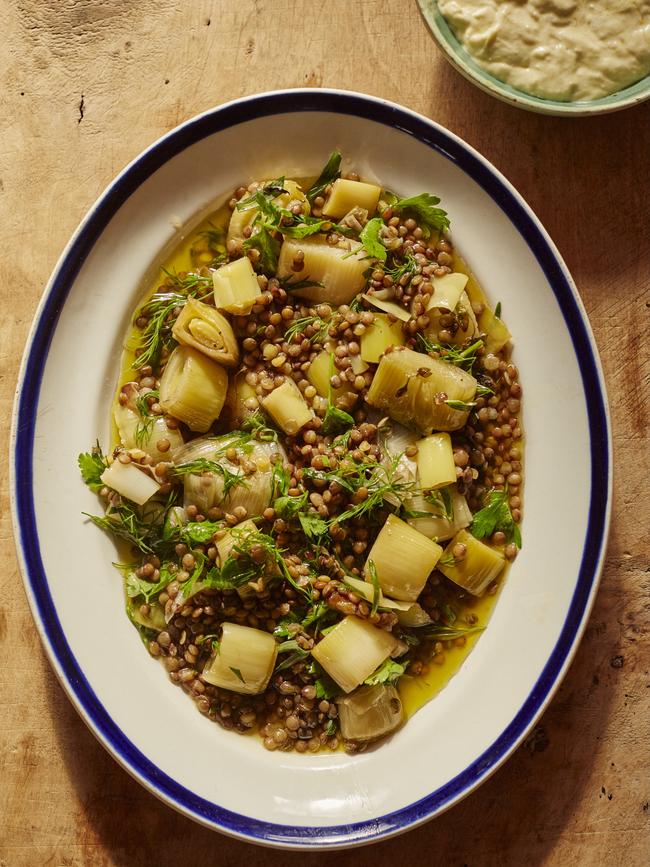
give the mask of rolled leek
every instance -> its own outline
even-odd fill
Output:
[[[139,505],[143,505],[159,491],[160,485],[147,473],[132,462],[124,463],[117,459],[100,475],[102,483],[127,499]]]
[[[381,191],[380,187],[374,184],[340,178],[334,181],[331,191],[322,209],[324,215],[338,219],[343,217],[356,207],[363,208],[371,215],[376,211]]]
[[[229,321],[213,307],[189,297],[173,326],[172,331],[174,337],[181,345],[190,346],[222,365],[228,367],[237,365],[239,358],[239,351],[238,344]]]
[[[170,356],[161,378],[159,390],[160,395],[159,402],[164,411],[187,424],[191,430],[202,433],[206,432],[219,415],[225,401],[228,385],[228,376],[224,369],[197,350],[189,346],[178,346]]]
[[[385,736],[400,726],[404,719],[401,699],[395,687],[387,684],[379,684],[371,686],[364,686],[350,694],[337,700],[341,733],[345,739],[357,741],[371,741]]]
[[[316,303],[327,303],[337,306],[349,303],[365,285],[365,278],[364,274],[368,267],[365,251],[360,244],[353,244],[352,250],[331,246],[321,237],[314,236],[299,240],[290,238],[284,240],[279,257],[277,273],[278,278],[290,278],[290,282],[308,281],[317,285],[308,285],[293,290],[288,286],[292,294],[308,299]],[[294,271],[294,262],[299,261],[299,254],[303,254],[302,267],[299,271]]]
[[[366,621],[350,615],[346,617],[322,638],[312,650],[312,655],[344,692],[349,693],[359,685],[386,659],[394,652],[398,645],[397,640],[389,633],[373,626]]]
[[[244,256],[218,268],[213,274],[214,296],[216,308],[237,315],[248,315],[261,294],[261,290],[254,270],[248,257]]]
[[[478,540],[467,531],[461,529],[449,543],[445,551],[443,559],[438,568],[449,579],[475,596],[481,596],[492,582],[498,577],[505,565],[505,558],[500,552]],[[453,550],[456,545],[463,545],[467,551],[462,559],[454,559]]]
[[[442,505],[435,505],[421,495],[416,495],[405,503],[408,510],[417,513],[428,513],[423,516],[407,519],[408,524],[429,538],[441,541],[449,539],[460,530],[468,526],[472,520],[472,514],[465,498],[454,485],[448,489],[450,495],[452,520],[444,517]]]
[[[372,325],[368,326],[361,338],[361,351],[360,355],[363,361],[370,363],[378,363],[387,348],[394,346],[402,346],[405,341],[405,337],[402,326],[401,321],[391,322],[388,315],[377,313]]]
[[[364,294],[363,298],[371,304],[385,313],[393,316],[403,322],[407,322],[411,317],[410,312],[401,305],[393,301],[378,298],[376,295]]]
[[[232,434],[217,438],[199,438],[186,445],[176,458],[177,463],[199,460],[214,461],[224,468],[220,471],[205,471],[184,474],[184,507],[195,506],[204,516],[212,507],[218,507],[227,512],[231,512],[238,507],[245,509],[249,516],[261,515],[272,499],[272,462],[279,457],[284,457],[284,453],[277,443],[256,441],[252,445],[252,450],[246,449],[245,453],[237,449],[237,439]],[[231,441],[239,456],[255,464],[256,471],[244,476],[241,464],[228,461],[224,455]],[[231,486],[229,492],[224,496],[226,477],[239,476],[242,481]]]
[[[485,346],[486,352],[496,354],[506,345],[511,338],[511,333],[499,317],[486,305],[479,318],[479,323],[480,329],[486,333]]]
[[[254,695],[261,693],[266,689],[275,665],[277,654],[277,645],[273,636],[268,632],[227,622],[223,626],[221,639],[214,655],[209,661],[203,672],[203,679],[212,685],[241,694]]]
[[[477,383],[473,376],[456,366],[410,349],[396,349],[382,356],[367,396],[367,402],[388,414],[391,418],[426,435],[436,430],[454,431],[464,426],[468,417],[468,412],[450,407],[445,401],[450,400],[465,402],[474,399]]]
[[[451,273],[439,278],[434,277],[432,282],[434,290],[427,305],[427,310],[434,308],[441,308],[450,311],[454,311],[458,304],[468,282],[468,276],[461,273]]]
[[[431,435],[418,441],[417,446],[418,450],[417,457],[418,475],[420,486],[423,490],[430,490],[445,487],[456,482],[456,469],[454,461],[453,450],[449,434],[445,432]]]
[[[397,600],[412,602],[416,600],[439,559],[442,553],[442,548],[396,516],[390,515],[378,535],[368,555],[364,572],[366,581],[371,581],[371,561],[374,565],[380,587],[386,595]]]
[[[278,426],[288,435],[295,435],[302,427],[313,419],[314,414],[312,410],[307,404],[296,383],[288,377],[279,387],[275,389],[263,399],[262,404],[265,411],[269,413]]]
[[[156,460],[166,460],[173,459],[178,450],[185,444],[181,432],[177,429],[169,428],[163,417],[151,415],[144,418],[135,410],[128,405],[123,405],[116,401],[113,413],[121,443],[127,449],[140,449]],[[163,450],[158,447],[159,443],[163,443]]]

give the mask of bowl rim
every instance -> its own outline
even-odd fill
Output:
[[[339,848],[386,839],[425,822],[466,796],[499,767],[525,738],[554,695],[577,649],[595,597],[602,568],[611,512],[611,430],[604,380],[594,340],[581,299],[563,260],[536,216],[504,176],[464,141],[429,119],[395,103],[352,91],[301,88],[266,92],[237,99],[197,115],[168,132],[137,156],[109,185],[85,215],[56,264],[37,309],[21,363],[12,419],[10,464],[13,526],[19,563],[32,614],[51,665],[80,716],[107,751],[141,784],[165,803],[199,823],[245,841],[281,848],[313,850]],[[350,115],[386,125],[416,138],[466,171],[503,210],[533,252],[557,299],[572,341],[582,379],[588,414],[591,462],[591,486],[588,524],[577,583],[559,638],[540,675],[515,717],[489,748],[458,775],[422,799],[384,816],[348,825],[313,827],[277,824],[240,815],[196,795],[161,771],[122,733],[98,699],[69,646],[55,610],[40,552],[32,488],[34,434],[42,374],[58,318],[79,270],[107,223],[131,194],[166,161],[202,139],[236,125],[268,116],[309,111]]]
[[[428,28],[449,62],[462,76],[486,93],[512,106],[537,113],[554,116],[584,117],[610,113],[640,104],[650,98],[650,74],[615,92],[596,99],[567,102],[539,97],[516,88],[502,81],[483,68],[465,48],[458,39],[439,8],[437,0],[417,0],[420,12]]]

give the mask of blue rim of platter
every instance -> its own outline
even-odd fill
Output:
[[[593,339],[582,305],[565,265],[536,217],[506,179],[474,150],[434,122],[395,104],[360,94],[331,90],[302,89],[266,93],[240,99],[195,117],[168,133],[134,160],[106,190],[86,216],[57,264],[39,307],[23,359],[14,409],[12,436],[12,481],[14,532],[30,604],[53,667],[84,721],[120,764],[160,799],[201,823],[246,841],[285,848],[338,848],[387,838],[426,821],[468,794],[512,753],[544,710],[568,666],[583,631],[598,584],[609,522],[611,472],[609,419],[602,375]],[[504,211],[533,252],[555,294],[571,336],[584,387],[590,432],[591,486],[588,524],[577,583],[561,634],[536,684],[510,724],[490,747],[458,775],[427,796],[395,812],[368,821],[336,826],[300,827],[271,823],[235,813],[190,792],[156,767],[118,728],[98,699],[69,646],[55,610],[41,556],[35,517],[32,466],[35,426],[42,375],[57,322],[70,289],[82,265],[110,219],[131,194],[167,160],[207,136],[259,117],[312,110],[351,115],[392,127],[412,136],[452,161],[479,184]]]

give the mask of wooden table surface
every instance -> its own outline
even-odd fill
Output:
[[[650,863],[649,466],[650,358],[646,333],[650,322],[650,104],[597,119],[560,119],[537,116],[502,105],[470,86],[443,61],[419,16],[415,2],[279,0],[2,0],[0,180],[1,295],[0,422],[6,439],[18,365],[31,318],[51,269],[84,212],[117,172],[155,138],[199,111],[254,91],[295,86],[332,86],[359,90],[398,101],[446,125],[489,158],[524,195],[556,241],[580,289],[599,345],[611,401],[616,468],[613,523],[603,581],[587,632],[567,678],[534,733],[501,770],[462,804],[407,836],[358,851],[331,855],[274,853],[234,841],[197,826],[157,801],[120,769],[85,728],[55,680],[36,635],[17,571],[11,533],[6,461],[0,463],[0,640],[5,663],[0,670],[0,867],[75,865],[320,865],[334,857],[339,865],[389,865],[398,860],[440,865],[640,865]]]

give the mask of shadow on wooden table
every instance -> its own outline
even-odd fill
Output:
[[[363,864],[393,864],[402,857],[406,846],[410,857],[420,863],[485,867],[544,863],[545,855],[561,835],[570,834],[573,804],[579,803],[584,786],[594,785],[594,799],[598,799],[600,786],[590,780],[602,730],[610,712],[606,679],[615,674],[597,647],[607,627],[605,610],[598,603],[572,669],[544,717],[516,754],[479,790],[447,813],[403,837],[353,852],[337,852],[336,863],[341,867]],[[83,864],[111,864],[128,867],[206,864],[230,867],[246,862],[256,865],[316,865],[331,860],[332,854],[279,853],[258,848],[215,834],[174,812],[151,796],[109,757],[77,716],[71,704],[63,699],[57,681],[49,678],[50,706],[59,710],[53,717],[64,761],[79,802],[75,850],[84,852]],[[103,850],[108,860],[98,858]]]

